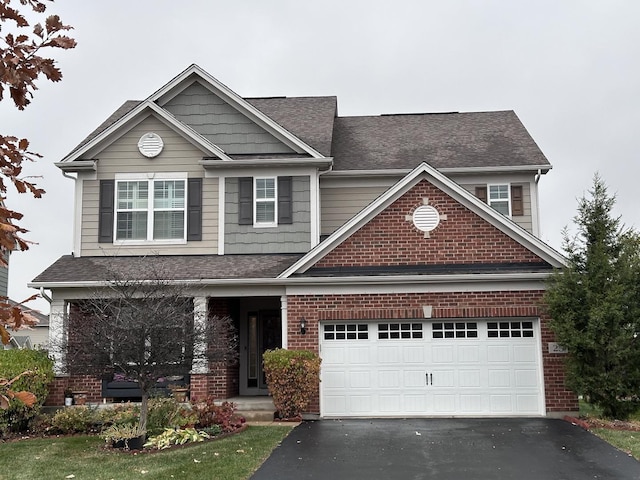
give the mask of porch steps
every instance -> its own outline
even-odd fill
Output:
[[[259,396],[257,397],[235,397],[226,399],[225,401],[233,402],[237,408],[236,413],[244,417],[247,422],[273,422],[276,411],[271,397],[263,396]]]

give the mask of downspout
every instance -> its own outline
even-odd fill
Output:
[[[40,294],[42,298],[43,298],[50,304],[53,302],[52,298],[45,293],[44,287],[40,287]]]

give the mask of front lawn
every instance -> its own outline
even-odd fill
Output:
[[[590,431],[615,447],[631,455],[638,460],[640,460],[640,412],[631,415],[629,421],[625,422],[606,420],[601,418],[601,412],[593,406],[581,400],[580,403],[580,416],[589,426]]]
[[[243,432],[218,440],[162,452],[135,454],[103,450],[104,440],[94,436],[80,436],[27,440],[0,444],[0,480],[45,478],[50,479],[98,480],[139,479],[167,480],[183,478],[240,480],[248,478],[262,463],[291,430],[289,425],[273,425],[269,426],[250,426]]]

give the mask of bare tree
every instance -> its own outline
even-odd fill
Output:
[[[138,382],[142,395],[139,430],[144,433],[146,429],[149,397],[160,378],[175,375],[187,375],[195,365],[206,368],[208,362],[235,362],[237,358],[237,335],[231,317],[208,317],[206,308],[194,309],[194,287],[165,279],[167,275],[155,274],[152,280],[134,280],[119,278],[106,282],[105,287],[92,293],[89,298],[75,303],[69,315],[68,338],[65,345],[54,345],[53,348],[63,355],[67,372],[73,375],[92,375],[101,376],[118,373],[127,378]]]

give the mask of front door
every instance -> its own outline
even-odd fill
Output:
[[[249,312],[241,328],[240,391],[240,395],[267,395],[268,391],[263,366],[262,354],[269,349],[280,348],[282,344],[281,319],[279,310],[261,310]]]

